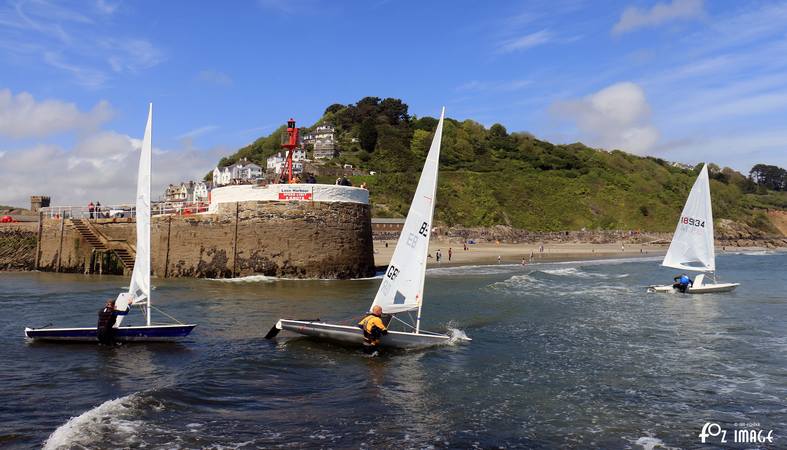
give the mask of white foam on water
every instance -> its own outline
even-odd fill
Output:
[[[97,442],[106,436],[111,436],[112,441],[116,442],[119,447],[132,443],[143,422],[139,420],[131,420],[137,407],[138,393],[134,393],[123,397],[107,401],[69,420],[54,431],[43,445],[43,450],[52,450],[76,447],[94,448]]]
[[[527,274],[515,275],[503,281],[497,282],[487,286],[492,289],[497,289],[513,291],[519,291],[523,289],[545,287],[546,283],[533,277],[528,272]]]
[[[760,256],[773,255],[778,253],[774,251],[762,250],[760,251],[745,251],[740,253],[741,255],[752,256]]]
[[[300,278],[278,277],[259,275],[251,275],[243,277],[231,278],[207,278],[204,280],[226,283],[273,283],[279,281],[356,281],[382,279],[384,273],[380,272],[374,276],[368,277],[345,279],[319,278]]]
[[[251,275],[249,276],[234,278],[207,278],[206,280],[210,281],[214,281],[226,283],[256,283],[260,282],[271,283],[282,279],[263,275]]]
[[[454,328],[449,325],[447,328],[447,333],[450,338],[448,343],[452,345],[459,343],[465,342],[469,340],[469,338],[466,333],[462,329]]]
[[[465,275],[493,275],[509,273],[522,270],[526,266],[522,266],[519,264],[488,264],[486,265],[466,265],[439,267],[432,267],[427,269],[427,274],[432,275],[458,276]]]
[[[633,444],[641,446],[645,450],[654,450],[658,449],[669,450],[678,450],[673,447],[666,446],[663,441],[657,438],[650,436],[641,437],[636,440]]]

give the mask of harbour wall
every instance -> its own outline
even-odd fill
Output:
[[[152,273],[159,277],[196,277],[219,278],[241,277],[258,274],[269,276],[303,278],[352,278],[373,276],[374,272],[370,206],[364,203],[301,201],[248,201],[215,203],[211,213],[187,215],[161,215],[153,217],[151,225]],[[72,220],[42,215],[35,261],[36,268],[43,271],[80,272],[97,271],[96,251],[77,228]],[[124,241],[135,249],[135,219],[97,219],[89,221],[89,226],[109,244]],[[123,272],[123,266],[116,261],[99,260],[98,268],[105,273]]]

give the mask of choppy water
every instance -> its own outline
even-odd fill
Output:
[[[182,320],[200,324],[189,339],[180,344],[130,345],[113,350],[90,345],[28,344],[22,337],[23,325],[92,325],[104,298],[113,297],[126,282],[123,278],[30,273],[0,274],[0,448],[266,448],[273,447],[454,448],[483,447],[586,448],[699,448],[699,428],[709,420],[728,426],[745,420],[776,431],[776,447],[787,448],[787,254],[725,255],[717,261],[724,279],[744,283],[736,293],[696,296],[645,294],[644,285],[670,281],[672,274],[652,259],[520,266],[480,266],[430,269],[424,310],[425,328],[440,331],[453,326],[473,338],[473,343],[366,358],[359,351],[303,339],[264,340],[262,336],[279,317],[346,320],[367,309],[379,280],[307,281],[258,279],[230,282],[203,280],[157,280],[155,295],[159,305]]]

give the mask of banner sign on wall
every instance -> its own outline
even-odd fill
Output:
[[[312,186],[308,185],[279,185],[279,190],[278,199],[286,201],[313,201],[313,195]]]

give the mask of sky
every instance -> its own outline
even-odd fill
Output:
[[[73,2],[34,0],[0,0],[0,204],[26,206],[32,194],[50,195],[57,205],[129,202],[134,198],[136,164],[149,101],[154,104],[154,192],[163,192],[164,185],[203,177],[221,157],[269,133],[292,116],[302,125],[311,125],[331,103],[354,103],[365,96],[402,98],[415,116],[436,116],[444,104],[450,118],[502,124],[510,131],[525,131],[555,143],[581,142],[598,148],[615,149],[687,163],[712,162],[747,173],[753,164],[764,163],[787,167],[787,1],[628,0],[624,1],[558,0],[480,2],[459,0],[409,1],[256,0],[227,2],[84,0]]]

